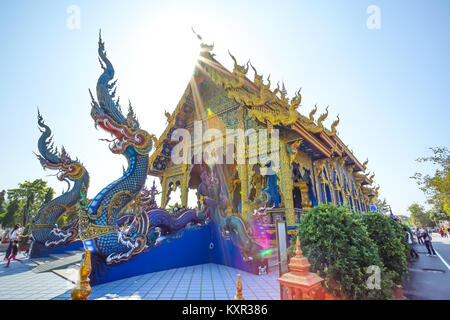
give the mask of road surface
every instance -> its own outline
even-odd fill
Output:
[[[408,299],[433,300],[450,300],[450,238],[442,238],[438,233],[433,233],[432,238],[433,247],[438,255],[437,257],[428,257],[426,247],[423,245],[416,244],[415,247],[419,254],[419,259],[410,263],[409,274],[408,278],[404,285],[403,293]]]

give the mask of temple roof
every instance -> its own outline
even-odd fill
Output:
[[[235,57],[229,53],[234,63],[233,71],[228,70],[214,58],[213,46],[201,43],[202,49],[191,79],[181,99],[172,114],[166,113],[168,123],[166,128],[156,144],[156,149],[150,158],[150,164],[149,175],[161,175],[170,159],[170,136],[174,129],[184,127],[184,119],[187,114],[192,114],[201,101],[198,96],[198,89],[196,85],[196,75],[205,75],[218,87],[222,88],[230,98],[246,108],[250,117],[265,125],[293,131],[299,136],[297,140],[302,140],[315,150],[315,158],[345,157],[345,164],[352,166],[355,172],[366,170],[367,161],[363,164],[358,160],[338,136],[336,128],[340,121],[339,115],[328,130],[322,123],[328,116],[328,109],[315,120],[314,116],[317,111],[317,105],[307,116],[300,114],[297,110],[301,103],[302,98],[299,89],[290,100],[282,83],[282,88],[278,85],[273,91],[271,87],[270,77],[266,80],[258,74],[256,68],[249,62],[245,65],[239,65]],[[250,66],[254,72],[253,81],[246,77]],[[364,175],[361,184],[369,184],[372,182]]]

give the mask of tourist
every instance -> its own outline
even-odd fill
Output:
[[[419,244],[424,244],[422,237],[423,233],[423,229],[417,229],[416,232],[417,239]]]
[[[427,232],[426,231],[423,235],[423,239],[425,243],[425,245],[428,251],[428,256],[436,256],[436,253],[431,243],[432,239],[431,235]]]
[[[410,256],[413,258],[419,258],[419,256],[415,249],[414,250],[412,238],[410,232],[406,231],[407,237],[408,242],[410,247]]]
[[[18,252],[18,240],[14,240],[12,246],[10,255],[7,259],[7,263],[5,267],[6,268],[8,268],[10,264],[11,260],[17,261],[23,263],[23,261],[15,258]]]
[[[9,234],[9,245],[6,252],[4,259],[5,260],[7,260],[9,257],[11,253],[14,241],[19,239],[19,232],[20,224],[16,224]]]

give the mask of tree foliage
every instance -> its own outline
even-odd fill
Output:
[[[25,226],[44,204],[50,201],[53,197],[54,191],[51,187],[47,187],[47,183],[41,179],[37,179],[31,182],[29,180],[19,184],[17,188],[7,190],[6,212],[3,216],[1,220],[2,225],[10,227],[17,223],[20,223]]]
[[[377,212],[367,212],[362,217],[363,222],[366,227],[370,237],[377,245],[379,255],[385,267],[392,272],[392,279],[396,284],[401,285],[407,273],[407,260],[409,256],[409,246],[407,242],[406,233],[400,224],[389,217]]]
[[[422,206],[416,203],[415,203],[408,207],[408,211],[411,213],[410,218],[410,224],[414,225],[420,228],[428,227],[432,227],[436,225],[430,217],[430,212],[425,212],[425,208]]]
[[[6,191],[4,190],[3,189],[0,193],[0,225],[5,214],[6,209],[5,209]]]
[[[416,160],[421,163],[427,162],[436,165],[437,169],[433,175],[419,173],[415,173],[411,178],[417,182],[423,192],[427,195],[429,204],[433,205],[434,208],[442,209],[448,215],[450,215],[450,151],[445,147],[432,147],[433,156],[423,157]]]

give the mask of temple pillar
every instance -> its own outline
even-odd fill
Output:
[[[161,181],[160,180],[162,189],[161,198],[161,202],[160,207],[163,208],[165,207],[165,203],[167,195],[167,189],[166,180],[165,176],[162,176]]]
[[[292,172],[290,165],[290,158],[287,152],[286,147],[286,142],[280,139],[280,155],[279,186],[281,191],[285,209],[286,221],[288,226],[292,226],[296,225],[296,219],[294,211],[293,190]]]
[[[186,163],[183,167],[182,171],[183,173],[182,179],[180,187],[181,187],[181,202],[182,206],[186,208],[188,204],[188,188],[190,176],[189,172],[191,171],[189,169],[188,171],[188,166]]]
[[[244,161],[243,165],[238,163],[237,168],[241,184],[241,215],[244,219],[248,221],[249,215],[249,202],[248,197],[249,193],[248,168],[248,160],[245,153],[245,148],[244,146],[243,154]],[[239,129],[245,130],[244,107],[242,106],[237,110],[238,126]],[[240,152],[239,148],[237,152]],[[236,157],[239,159],[239,156]]]
[[[243,163],[245,164],[240,164],[237,166],[239,178],[240,178],[241,186],[241,215],[244,219],[248,221],[249,212],[248,189],[248,170],[247,163]]]

